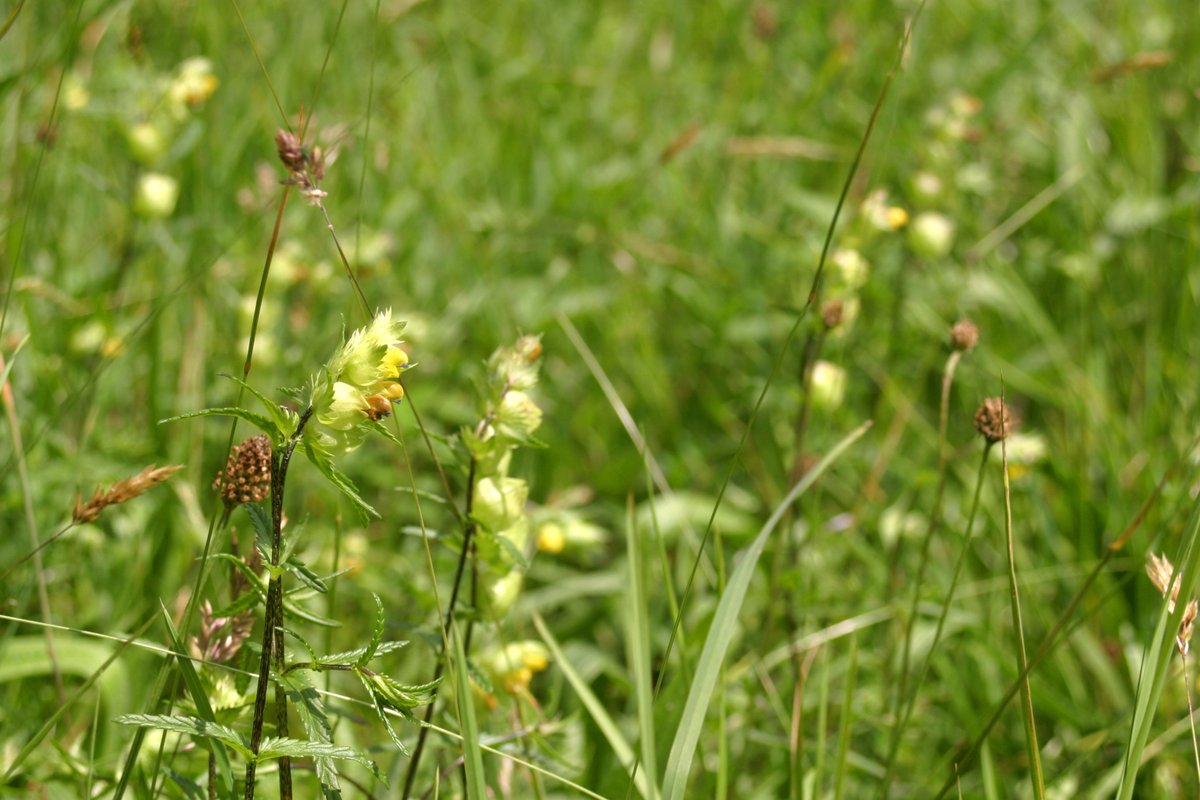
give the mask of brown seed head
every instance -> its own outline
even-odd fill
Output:
[[[284,166],[292,173],[303,172],[307,164],[307,159],[299,137],[287,130],[278,130],[275,140],[279,157]]]
[[[979,336],[979,328],[969,320],[963,319],[955,323],[951,328],[950,339],[952,347],[958,351],[969,351],[977,345]]]
[[[1004,439],[1016,424],[1008,406],[1000,397],[986,399],[975,414],[974,421],[976,430],[983,435],[989,444],[993,444]]]
[[[219,493],[228,507],[250,502],[260,502],[268,496],[271,483],[271,447],[269,437],[260,434],[249,438],[231,449],[225,469],[218,473],[213,484],[213,490]]]
[[[1177,576],[1168,592],[1168,585],[1175,568],[1165,556],[1151,553],[1148,557],[1146,569],[1149,578],[1154,585],[1168,600],[1168,611],[1173,613],[1178,599],[1181,576]],[[1200,607],[1195,599],[1191,599],[1184,609],[1176,639],[1177,648],[1182,656],[1188,655],[1195,620]]]
[[[182,465],[170,466],[159,468],[151,464],[136,475],[119,482],[107,491],[96,490],[90,500],[86,504],[78,497],[72,517],[74,524],[94,522],[106,507],[126,502],[138,496],[159,483],[163,482],[174,473],[182,469]]]
[[[827,330],[831,330],[836,327],[842,321],[844,312],[844,305],[842,301],[837,299],[832,299],[824,303],[821,309],[821,316],[823,324]]]

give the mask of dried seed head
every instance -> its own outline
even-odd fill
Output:
[[[79,524],[95,521],[106,507],[126,502],[138,496],[182,469],[182,465],[169,466],[160,468],[150,465],[134,476],[119,482],[106,492],[97,489],[88,503],[82,503],[81,498],[77,498],[76,506],[72,516],[73,522]]]
[[[279,157],[284,166],[292,173],[303,172],[307,164],[307,158],[299,138],[289,131],[278,130],[275,140]]]
[[[842,320],[844,312],[844,305],[843,301],[836,299],[832,299],[823,304],[821,310],[821,316],[824,326],[827,330],[831,330],[837,327]]]
[[[988,444],[993,444],[1004,439],[1016,424],[1009,408],[1002,398],[995,397],[986,399],[975,414],[974,422],[976,430],[985,437]]]
[[[1146,567],[1147,574],[1153,584],[1168,600],[1168,611],[1173,613],[1178,599],[1181,576],[1177,576],[1168,593],[1168,586],[1175,568],[1165,556],[1151,553],[1148,557]],[[1176,639],[1177,648],[1182,656],[1188,655],[1193,628],[1200,607],[1195,599],[1191,599],[1184,609]]]
[[[225,469],[218,473],[212,488],[221,495],[226,505],[231,507],[243,503],[263,501],[269,493],[271,481],[271,447],[269,437],[261,434],[249,438],[231,449]]]
[[[1193,624],[1197,616],[1198,608],[1198,604],[1196,600],[1192,599],[1185,608],[1176,639],[1177,647],[1182,657],[1186,656],[1189,651],[1190,640],[1193,632]]]
[[[979,328],[969,320],[964,319],[956,322],[951,328],[950,339],[952,347],[958,351],[969,351],[977,345],[979,336]]]
[[[299,137],[287,130],[279,130],[275,138],[277,150],[280,159],[290,174],[282,183],[297,186],[303,195],[317,205],[327,194],[317,186],[325,176],[325,156],[321,148],[315,147],[310,150],[304,147]]]
[[[1167,595],[1167,587],[1175,568],[1165,556],[1151,553],[1148,557],[1146,567],[1147,575],[1157,590],[1165,596]],[[1179,584],[1178,579],[1171,591],[1170,601],[1171,611],[1178,596]]]

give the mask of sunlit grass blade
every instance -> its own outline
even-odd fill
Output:
[[[652,666],[651,662],[648,590],[644,561],[644,549],[635,520],[633,500],[630,496],[627,507],[626,532],[629,578],[629,591],[626,595],[627,622],[626,649],[636,700],[641,757],[640,766],[634,764],[635,776],[648,775],[649,800],[658,798],[658,789],[654,781],[658,773],[655,755],[655,736],[651,674]]]
[[[1171,612],[1169,597],[1164,599],[1159,619],[1142,661],[1128,743],[1124,756],[1121,781],[1117,795],[1118,800],[1128,800],[1132,797],[1139,767],[1170,665],[1171,659],[1176,647],[1175,639],[1187,602],[1178,602]],[[1171,586],[1176,579],[1181,581],[1180,595],[1185,598],[1191,596],[1200,572],[1200,497],[1195,502],[1174,563],[1179,564],[1182,577],[1172,576]]]
[[[454,688],[462,737],[462,751],[466,776],[466,795],[469,800],[484,800],[488,797],[484,775],[480,745],[479,730],[475,712],[474,700],[467,661],[463,648],[462,638],[458,625],[453,624],[451,634],[453,649]]]
[[[865,434],[872,424],[869,420],[844,438],[798,482],[779,505],[754,540],[742,553],[719,603],[697,664],[696,671],[670,751],[663,781],[663,796],[669,800],[682,800],[707,711],[720,670],[738,624],[737,620],[757,564],[769,537],[788,509],[851,445]]]
[[[540,637],[552,654],[554,663],[575,692],[593,721],[612,749],[618,760],[626,770],[631,770],[635,761],[634,751],[609,713],[568,659],[557,640],[550,632],[540,614],[533,612],[531,619]],[[645,770],[639,769],[635,777],[635,785],[643,798],[649,798],[651,790],[649,781]]]

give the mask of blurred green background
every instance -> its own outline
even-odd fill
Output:
[[[0,195],[4,196],[3,341],[20,444],[4,426],[1,565],[13,564],[31,549],[19,463],[27,468],[34,521],[43,540],[67,522],[75,499],[154,463],[187,465],[168,486],[70,533],[42,554],[55,622],[122,636],[163,603],[179,608],[217,502],[209,483],[224,460],[229,428],[213,420],[156,425],[161,418],[234,400],[248,329],[285,174],[275,158],[275,130],[308,120],[307,142],[326,153],[325,208],[369,302],[407,320],[411,399],[435,439],[475,420],[474,384],[489,353],[525,332],[544,334],[542,450],[521,450],[514,463],[538,505],[572,508],[608,533],[601,543],[536,556],[509,639],[536,638],[527,614],[536,608],[631,740],[636,716],[624,652],[625,503],[632,497],[647,532],[654,512],[675,593],[680,592],[726,473],[733,476],[684,621],[685,639],[655,710],[662,764],[728,561],[783,497],[796,460],[820,454],[866,418],[874,431],[824,478],[785,532],[799,557],[760,564],[725,677],[724,717],[713,711],[692,785],[698,796],[788,797],[791,669],[775,652],[791,640],[880,608],[883,615],[859,636],[853,707],[842,704],[849,645],[837,638],[815,652],[804,700],[803,797],[867,796],[883,774],[902,618],[936,485],[938,397],[950,323],[969,316],[983,333],[958,370],[950,417],[951,469],[944,536],[935,541],[916,642],[929,635],[958,549],[979,450],[970,415],[1004,383],[1031,451],[1010,471],[1027,637],[1037,644],[1113,536],[1126,526],[1195,433],[1200,169],[1200,29],[1196,4],[1041,2],[914,2],[510,3],[369,2],[356,4],[85,2],[25,5],[0,44]],[[1086,599],[1070,637],[1032,677],[1047,780],[1057,798],[1100,792],[1124,750],[1140,659],[1161,601],[1140,572],[1148,549],[1172,551],[1196,488],[1190,460]],[[369,634],[377,591],[399,636],[415,639],[393,668],[412,681],[430,674],[433,601],[405,461],[422,491],[442,492],[411,412],[398,409],[407,452],[374,440],[341,464],[385,518],[364,528],[312,470],[293,471],[287,514],[305,525],[307,557],[330,568],[335,528],[343,535],[337,642],[349,649]],[[1015,674],[1004,574],[1003,502],[997,465],[985,488],[977,543],[900,759],[894,796],[927,797],[952,773],[946,754],[972,739]],[[264,391],[302,384],[362,316],[320,210],[291,195],[266,292],[250,381]],[[820,327],[814,313],[789,345],[788,333],[807,300],[835,205],[906,28],[916,25],[849,193],[822,290],[851,311],[825,342],[820,358],[845,371],[841,392],[815,397],[803,454],[794,451],[803,346]],[[604,796],[623,796],[626,780],[591,719],[553,665],[534,682],[539,714],[562,723],[530,756]],[[85,736],[87,710],[29,768],[44,784],[73,797],[91,745],[98,785],[118,768],[127,729]],[[963,796],[1016,797],[1028,791],[1021,721],[1014,707],[990,738],[983,769],[963,774]],[[0,675],[3,763],[56,704],[53,682],[36,671]],[[1143,775],[1145,797],[1196,796],[1188,729],[1174,726]],[[651,500],[643,460],[571,338],[566,320],[591,350],[677,494]],[[139,653],[104,678],[100,717],[140,710],[155,658]],[[21,620],[41,619],[29,564],[5,579],[3,613]],[[666,590],[650,598],[653,653],[662,657],[672,621]],[[5,621],[0,660],[44,640],[36,626]],[[1169,683],[1156,736],[1187,715],[1181,681]],[[852,715],[849,764],[833,769],[834,737],[843,715]],[[404,769],[376,729],[347,734],[374,745],[387,773]],[[435,541],[435,564],[445,593],[456,554]],[[777,358],[782,360],[744,448],[738,446]],[[68,681],[90,674],[107,648],[93,643]],[[426,525],[449,536],[454,518],[426,503]],[[516,723],[500,709],[482,727],[500,738]],[[439,442],[457,492],[466,474]],[[878,212],[890,207],[909,220],[893,229]],[[528,796],[528,778],[516,777],[508,795]],[[739,766],[719,787],[721,757]]]

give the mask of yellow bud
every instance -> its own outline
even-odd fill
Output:
[[[142,216],[155,219],[168,217],[174,212],[180,190],[177,181],[172,177],[157,173],[147,173],[140,178],[136,190],[133,206],[135,211]]]
[[[892,230],[896,230],[906,225],[910,219],[908,213],[904,208],[894,206],[887,209],[886,214],[886,220],[888,225]]]
[[[549,522],[544,524],[538,529],[537,542],[538,549],[544,552],[554,554],[562,552],[565,547],[566,541],[564,529],[561,525],[555,522]]]

